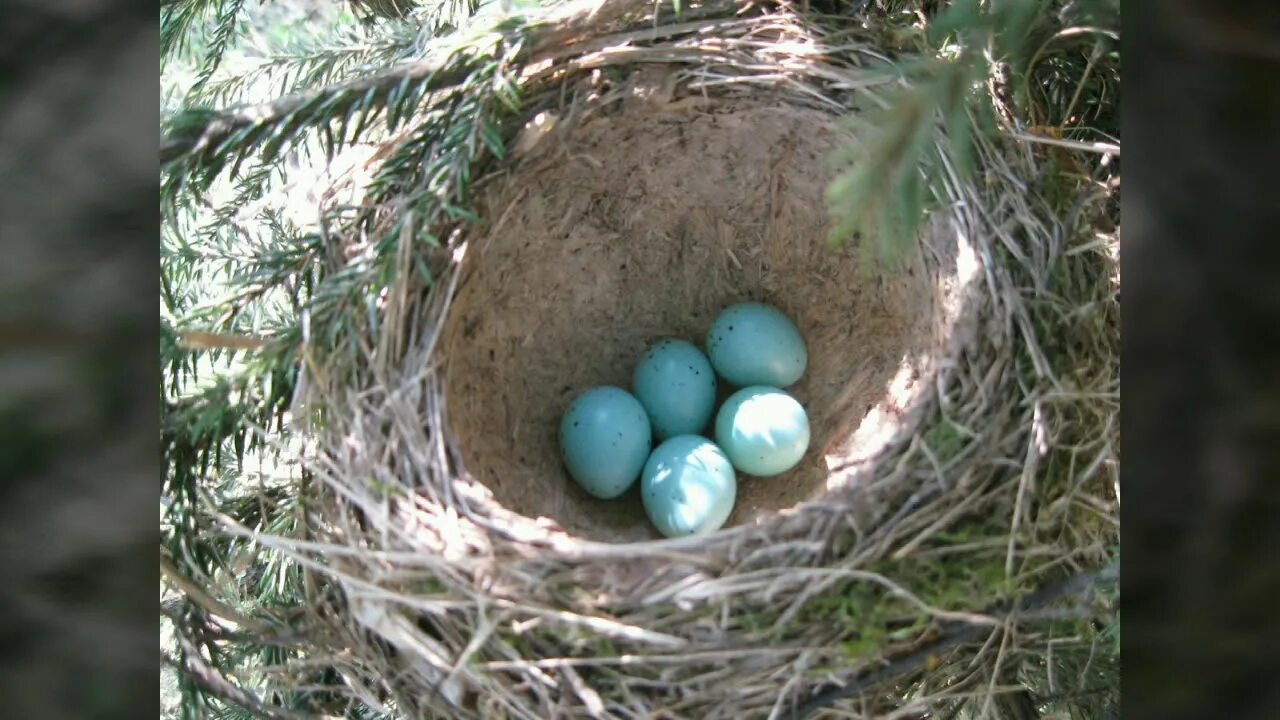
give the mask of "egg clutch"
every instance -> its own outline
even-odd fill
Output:
[[[591,495],[607,500],[622,496],[639,478],[643,505],[650,522],[667,538],[707,534],[721,528],[732,512],[737,492],[737,472],[759,477],[778,475],[798,465],[809,445],[810,433],[807,415],[800,403],[784,389],[801,378],[807,365],[807,349],[794,323],[774,307],[749,301],[729,308],[717,317],[706,337],[706,354],[687,341],[667,338],[648,348],[635,368],[631,392],[610,385],[592,388],[575,397],[562,417],[558,440],[569,475]],[[738,388],[716,411],[717,377]],[[710,428],[714,441],[702,434]]]

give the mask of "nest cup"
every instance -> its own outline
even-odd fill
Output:
[[[629,387],[635,364],[648,346],[668,336],[702,345],[716,314],[735,303],[754,299],[775,305],[795,321],[807,343],[810,361],[804,377],[789,389],[809,412],[813,440],[800,466],[770,478],[742,477],[730,526],[752,522],[825,492],[890,438],[947,342],[960,308],[956,260],[964,240],[938,226],[927,227],[922,248],[906,267],[890,272],[875,271],[852,241],[835,250],[826,242],[831,224],[823,194],[832,176],[827,158],[844,137],[831,113],[777,102],[711,100],[675,110],[665,103],[631,104],[577,118],[540,142],[537,151],[485,195],[480,207],[496,224],[472,242],[444,335],[448,416],[467,470],[510,511],[551,522],[574,536],[613,542],[657,538],[640,505],[638,484],[618,500],[594,499],[569,478],[561,462],[555,434],[559,418],[575,395],[594,385]],[[721,396],[731,390],[720,378]]]

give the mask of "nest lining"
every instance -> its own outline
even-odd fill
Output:
[[[723,101],[679,109],[657,106],[598,114],[562,128],[482,200],[482,212],[502,221],[474,242],[444,333],[448,419],[460,446],[465,468],[510,511],[551,522],[574,536],[616,542],[657,538],[640,504],[638,485],[621,498],[607,501],[591,497],[567,476],[559,456],[555,428],[571,398],[589,387],[606,384],[629,388],[634,365],[645,348],[662,337],[680,337],[700,346],[717,312],[738,301],[757,300],[775,304],[796,321],[810,350],[807,374],[789,390],[807,407],[813,431],[810,449],[797,469],[769,478],[740,477],[737,503],[727,526],[746,523],[823,494],[853,459],[869,457],[886,442],[946,341],[957,312],[956,235],[930,227],[928,249],[902,272],[868,273],[853,242],[835,251],[825,243],[830,225],[823,194],[831,176],[825,161],[841,134],[825,112],[781,103]],[[732,390],[721,381],[721,399]]]

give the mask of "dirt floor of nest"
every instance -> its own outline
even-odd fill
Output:
[[[700,345],[716,314],[728,305],[749,299],[773,303],[796,321],[809,347],[807,374],[791,389],[810,414],[813,441],[805,460],[795,470],[770,478],[741,477],[732,526],[820,495],[833,483],[833,468],[871,454],[890,434],[944,339],[954,310],[956,241],[931,230],[932,250],[901,274],[874,276],[861,272],[857,248],[829,249],[824,191],[831,176],[826,160],[838,134],[831,115],[784,105],[723,103],[693,111],[600,114],[559,130],[482,198],[481,207],[495,226],[468,249],[460,287],[445,330],[448,422],[461,447],[466,471],[490,488],[499,503],[525,516],[548,518],[572,534],[597,540],[626,541],[657,537],[641,509],[638,486],[618,500],[592,499],[567,476],[557,449],[558,418],[577,392],[605,383],[629,388],[634,365],[646,347],[662,337],[679,337]]]

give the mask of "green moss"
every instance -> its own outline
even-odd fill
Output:
[[[908,641],[922,633],[932,623],[932,617],[920,610],[918,606],[877,583],[865,581],[849,581],[810,601],[801,613],[797,621],[837,627],[845,639],[838,644],[842,654],[850,659],[863,658],[879,651],[888,642]],[[1014,590],[1005,574],[1003,552],[982,551],[949,557],[912,557],[878,563],[864,569],[884,575],[927,604],[940,610],[976,612],[1011,596]],[[967,544],[987,539],[1005,539],[1007,530],[995,521],[959,525],[937,535],[930,540],[931,545]]]
[[[768,631],[774,626],[776,619],[776,613],[753,612],[755,613],[745,613],[737,617],[738,625],[741,629],[751,633],[758,633]]]
[[[378,491],[392,496],[401,497],[407,497],[407,492],[403,486],[399,485],[390,485],[375,479],[370,478],[369,483],[369,487]]]
[[[417,597],[441,595],[446,594],[447,590],[443,583],[433,577],[429,577],[409,583],[405,589],[406,594],[412,595]]]
[[[924,438],[930,450],[941,464],[945,465],[962,454],[968,444],[968,439],[955,424],[946,419],[942,419],[929,430]]]
[[[892,577],[910,579],[912,591],[923,601],[932,606],[947,610],[977,610],[1009,594],[1011,590],[1004,569],[1003,553],[976,554],[950,561],[927,558],[907,558],[899,562]],[[994,534],[973,532],[967,542],[995,537],[1004,540],[1004,532]]]
[[[868,628],[859,639],[841,643],[839,647],[843,655],[851,661],[861,659],[878,652],[885,642],[886,635],[882,629],[876,628]]]

